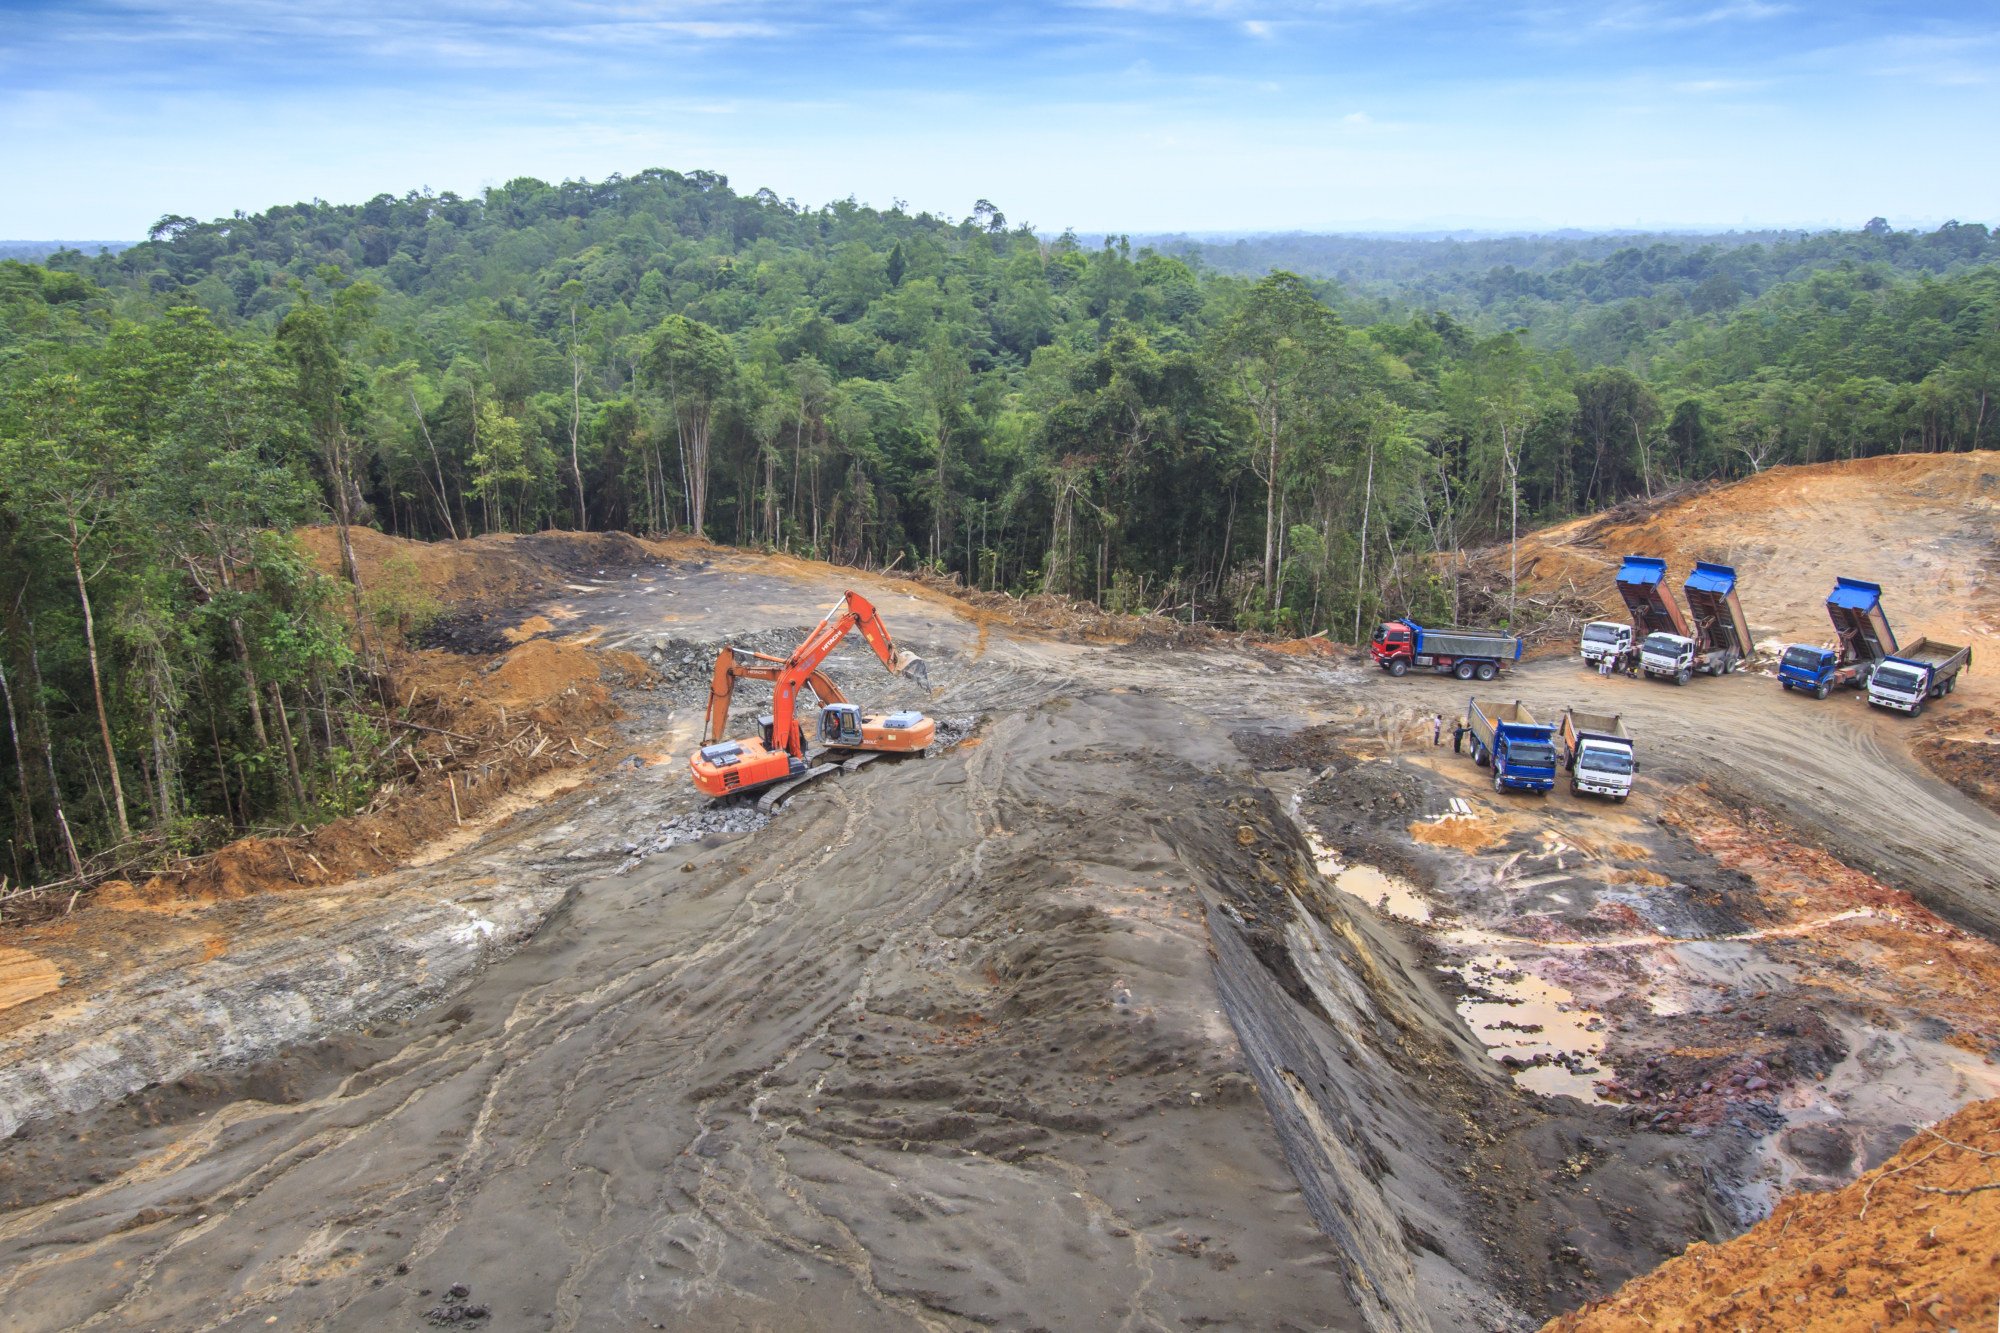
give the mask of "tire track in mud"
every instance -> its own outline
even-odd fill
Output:
[[[1261,1326],[1358,1322],[1350,1267],[1312,1224],[1249,1078],[1209,970],[1206,921],[1185,847],[1228,847],[1226,810],[1186,795],[1198,779],[1220,790],[1243,779],[1226,737],[1185,711],[1136,696],[1062,699],[994,722],[980,746],[920,764],[881,765],[811,795],[764,835],[705,848],[578,891],[532,943],[322,1094],[285,1107],[236,1100],[221,1113],[139,1127],[110,1114],[93,1133],[122,1134],[123,1156],[104,1184],[0,1217],[9,1320],[24,1329],[97,1323],[193,1328],[282,1322],[340,1329],[409,1323],[452,1281],[512,1321],[538,1327],[840,1323],[925,1328],[1100,1322],[1142,1329],[1205,1319]],[[1160,840],[1168,820],[1208,830],[1192,843]],[[1235,1268],[1269,1281],[1216,1281]]]

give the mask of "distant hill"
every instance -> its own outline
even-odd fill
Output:
[[[0,239],[0,260],[13,260],[32,263],[39,262],[58,251],[73,249],[88,255],[103,253],[117,253],[137,243],[129,240],[37,240]]]

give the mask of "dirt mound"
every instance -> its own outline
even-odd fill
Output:
[[[1991,709],[1974,707],[1943,715],[1935,714],[1911,748],[1927,766],[1973,799],[2000,813],[2000,714]]]
[[[1721,1246],[1693,1243],[1685,1254],[1601,1300],[1554,1320],[1546,1328],[1573,1333],[1728,1327],[1807,1327],[1828,1331],[1985,1326],[2000,1298],[2000,1098],[1972,1105],[1913,1138],[1889,1161],[1838,1192],[1792,1195],[1755,1229]]]
[[[554,594],[565,579],[658,559],[645,543],[625,533],[589,533],[491,534],[456,542],[424,542],[391,536],[370,528],[354,527],[350,535],[363,586],[369,590],[418,590],[450,606],[516,601]],[[329,575],[340,571],[339,535],[335,527],[321,526],[299,529],[297,537],[319,567]]]
[[[619,715],[610,685],[647,687],[651,672],[630,652],[603,653],[572,644],[536,638],[485,664],[443,650],[395,654],[389,688],[404,714],[390,725],[389,753],[397,772],[364,811],[294,837],[244,838],[192,863],[101,894],[103,905],[135,911],[240,897],[274,888],[334,883],[398,866],[425,844],[482,813],[509,791],[558,769],[583,766],[610,748],[601,735]]]
[[[1891,622],[1903,640],[1925,635],[1974,644],[1976,661],[2000,646],[2000,452],[1973,453],[1905,455],[1773,469],[1732,485],[1698,489],[1652,505],[1630,505],[1532,533],[1519,544],[1523,590],[1551,597],[1572,589],[1611,618],[1624,618],[1614,582],[1620,559],[1628,553],[1665,558],[1676,585],[1697,559],[1730,564],[1741,574],[1741,601],[1759,647],[1794,642],[1820,643],[1832,637],[1823,602],[1837,575],[1880,582]],[[1504,581],[1506,550],[1485,553],[1489,564],[1497,558]]]

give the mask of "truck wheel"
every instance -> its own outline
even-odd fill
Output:
[[[1504,783],[1502,773],[1496,769],[1493,778],[1493,786],[1496,793],[1500,793],[1504,792]]]
[[[1576,781],[1573,778],[1569,784],[1570,793],[1574,796],[1581,795],[1580,790]]]
[[[1625,803],[1628,793],[1621,793],[1614,796],[1614,801],[1617,803]]]
[[[1912,719],[1918,717],[1922,712],[1925,705],[1923,699],[1919,699],[1910,705],[1909,715]]]
[[[1944,691],[1947,694],[1955,692],[1956,684],[1956,678],[1955,676],[1946,683]]]
[[[1454,675],[1461,681],[1468,681],[1472,679],[1474,674],[1474,664],[1468,661],[1462,661],[1457,663],[1453,670]]]
[[[1475,765],[1484,767],[1489,765],[1489,756],[1483,747],[1475,743],[1474,750]]]
[[[1684,686],[1690,681],[1692,673],[1690,669],[1682,668],[1676,673],[1675,682],[1677,686]]]
[[[1394,677],[1400,678],[1407,673],[1409,666],[1407,659],[1398,657],[1390,660],[1387,664],[1387,671]]]
[[[1793,688],[1790,682],[1782,681],[1781,679],[1781,688],[1786,692],[1791,692]]]
[[[1827,684],[1820,684],[1815,689],[1815,699],[1824,700],[1829,696],[1830,688]]]
[[[1491,681],[1497,674],[1497,667],[1494,663],[1481,662],[1476,669],[1476,675],[1480,681]]]

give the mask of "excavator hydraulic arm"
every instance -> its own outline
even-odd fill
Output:
[[[913,712],[863,717],[820,667],[851,630],[857,630],[890,672],[912,676],[929,689],[928,669],[922,659],[897,648],[873,605],[849,591],[785,658],[724,646],[718,653],[704,720],[702,745],[689,760],[696,786],[711,796],[724,796],[801,778],[809,768],[806,737],[796,714],[800,688],[811,688],[821,705],[821,725],[828,748],[880,753],[922,753],[936,731],[933,720]],[[738,741],[724,740],[736,681],[748,678],[772,682],[772,708],[757,737]]]

